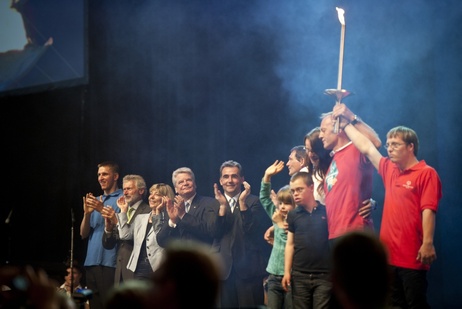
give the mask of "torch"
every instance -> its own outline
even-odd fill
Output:
[[[340,46],[339,57],[339,63],[338,74],[337,89],[326,89],[324,93],[331,96],[336,99],[336,104],[340,104],[343,99],[352,93],[342,88],[343,61],[344,55],[345,30],[345,25],[344,10],[338,7],[336,7],[338,18],[340,22],[341,26]],[[338,133],[339,123],[339,119],[337,118],[334,125],[334,133]]]

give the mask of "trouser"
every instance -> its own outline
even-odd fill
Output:
[[[245,307],[250,308],[261,306],[264,306],[264,302],[263,275],[244,279],[236,275],[234,268],[234,266],[228,278],[222,282],[222,286],[220,296],[220,308],[241,308]]]
[[[268,278],[268,289],[267,296],[268,302],[267,307],[270,309],[281,309],[279,308],[292,309],[292,295],[290,285],[288,293],[283,289],[281,283],[283,276],[269,274]]]
[[[293,271],[291,277],[291,282],[293,302],[293,308],[313,308],[318,309],[329,308],[330,300],[331,298],[332,284],[328,273],[305,273]]]
[[[98,265],[99,266],[89,266],[85,267],[87,288],[92,291],[92,296],[90,300],[90,309],[103,309],[106,298],[109,291],[114,285],[115,272],[115,268]]]
[[[135,271],[134,276],[135,279],[144,280],[150,280],[153,274],[153,270],[149,261],[147,257],[138,260],[137,266]]]
[[[426,276],[427,272],[426,270],[417,270],[391,266],[393,277],[391,300],[391,304],[393,307],[397,307],[405,309],[417,308],[421,309],[430,308],[429,304],[428,304],[426,295],[428,284]]]

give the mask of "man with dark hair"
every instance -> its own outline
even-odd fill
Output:
[[[288,232],[285,253],[284,277],[282,279],[282,286],[287,292],[291,288],[294,308],[329,308],[331,296],[331,283],[329,275],[330,249],[328,237],[327,219],[325,206],[314,198],[314,182],[311,174],[306,172],[299,172],[292,176],[290,182],[290,189],[296,205],[295,209],[290,211],[287,216]]]
[[[263,238],[264,232],[273,224],[261,204],[258,196],[250,194],[250,185],[245,181],[242,167],[238,162],[230,160],[223,163],[220,168],[220,184],[223,188],[224,194],[218,189],[218,185],[214,183],[215,198],[219,201],[220,207],[216,227],[216,237],[214,245],[223,261],[224,266],[222,280],[222,287],[220,295],[220,306],[238,308],[264,306],[264,300],[263,279],[268,275],[265,269],[271,252],[271,247]]]
[[[301,145],[293,147],[290,151],[290,153],[286,165],[289,171],[289,176],[291,176],[297,172],[302,171],[308,171],[307,167],[309,162],[309,158],[308,157],[304,146],[302,145]]]

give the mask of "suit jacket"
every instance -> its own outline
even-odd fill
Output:
[[[143,243],[146,239],[146,247],[148,259],[154,272],[158,267],[162,258],[164,249],[158,245],[157,241],[156,234],[160,229],[160,227],[164,220],[165,212],[157,216],[153,216],[151,225],[149,222],[150,213],[146,214],[140,214],[135,218],[130,225],[126,224],[127,218],[126,213],[121,213],[119,217],[120,218],[119,227],[118,227],[120,239],[127,240],[133,240],[133,248],[128,261],[127,268],[131,271],[135,273],[140,253],[143,248]],[[147,230],[150,224],[152,227]]]
[[[165,222],[157,235],[157,240],[160,246],[164,247],[168,245],[169,241],[177,239],[198,241],[212,246],[216,220],[219,208],[219,203],[216,199],[196,194],[191,204],[190,209],[177,224],[175,228],[169,226],[167,215]]]
[[[102,240],[104,249],[111,249],[118,245],[117,253],[116,266],[114,284],[117,285],[123,281],[129,280],[134,278],[133,272],[127,269],[127,265],[131,254],[133,249],[133,240],[121,240],[119,236],[119,232],[116,227],[110,234],[104,232]],[[137,208],[132,217],[131,220],[133,222],[137,215],[149,213],[151,210],[148,203],[142,202]],[[120,215],[122,214],[117,214],[120,221]],[[129,224],[126,221],[125,224]],[[125,216],[126,219],[126,213]]]
[[[223,275],[222,280],[226,280],[229,276],[233,267],[235,268],[236,275],[243,279],[253,278],[260,280],[267,275],[266,268],[272,247],[263,238],[265,232],[272,224],[271,220],[262,206],[258,197],[254,195],[249,195],[246,199],[246,203],[249,208],[245,211],[240,211],[238,201],[233,213],[229,206],[224,216],[218,217],[216,224],[216,238],[213,246],[223,261]]]

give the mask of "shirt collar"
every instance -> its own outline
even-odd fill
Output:
[[[349,142],[343,146],[336,150],[332,150],[330,153],[330,156],[333,157],[336,153],[341,151],[347,147],[352,144],[352,141]]]
[[[195,197],[197,193],[195,193],[190,199],[183,201],[186,203],[184,204],[189,203],[189,205],[192,205],[192,202]]]
[[[134,204],[130,206],[132,208],[136,210],[142,202],[142,200],[137,201],[135,204]]]
[[[103,193],[102,196],[104,200],[110,197],[115,197],[120,195],[121,193],[122,195],[122,189],[118,188],[120,189],[118,189],[111,193],[106,195],[106,194]]]
[[[229,197],[226,193],[225,196],[228,201],[231,199],[234,199],[237,203],[240,193],[239,193],[233,197]]]

